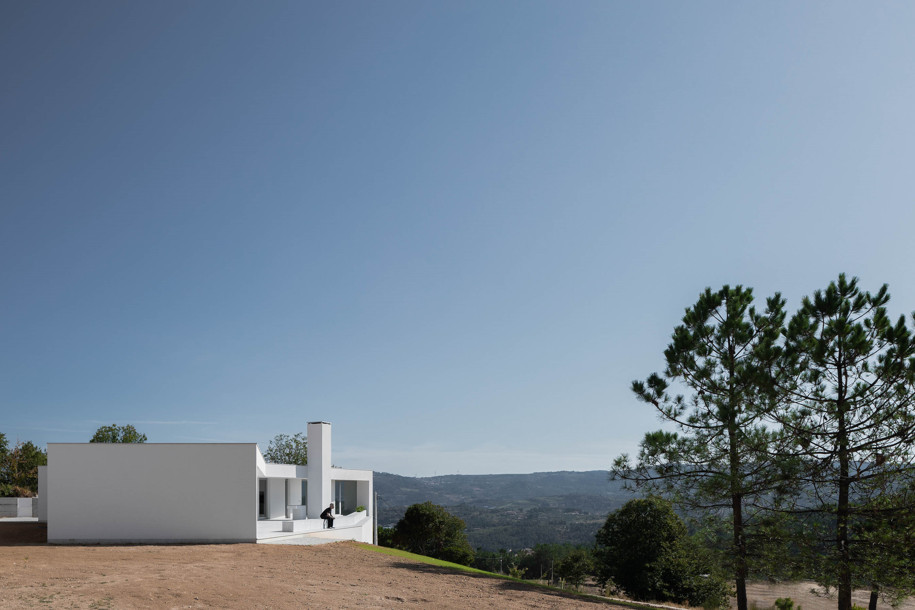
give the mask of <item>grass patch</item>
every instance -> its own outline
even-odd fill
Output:
[[[450,568],[466,572],[481,574],[511,580],[517,580],[503,575],[497,574],[455,563],[416,554],[403,550],[379,546],[363,543],[357,543],[360,547],[383,554],[406,558],[426,564]]]
[[[561,589],[555,586],[516,578],[503,574],[494,573],[463,565],[416,554],[403,550],[363,543],[357,543],[358,547],[383,554],[410,559],[422,563],[480,575],[493,578],[511,581],[532,587],[544,589],[553,592],[571,595],[612,605],[627,607],[642,610],[658,610],[655,608],[634,602],[627,602],[616,600],[612,600],[599,596],[567,589]]]

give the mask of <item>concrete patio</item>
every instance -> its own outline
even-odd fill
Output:
[[[317,544],[342,540],[363,540],[367,529],[371,533],[372,519],[364,511],[347,515],[339,516],[334,520],[334,529],[325,529],[323,519],[262,519],[257,521],[257,542],[267,544]]]

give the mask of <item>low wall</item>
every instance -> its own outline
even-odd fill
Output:
[[[30,517],[37,516],[38,510],[38,498],[0,498],[0,518],[7,517]]]
[[[373,519],[365,517],[365,512],[358,512],[346,517],[335,519],[334,525],[334,529],[323,529],[309,533],[309,536],[316,538],[340,540],[352,540],[372,544],[373,542]],[[351,516],[361,516],[361,520],[357,518],[350,520],[346,518]]]

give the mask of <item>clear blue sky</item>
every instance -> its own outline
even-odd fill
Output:
[[[703,288],[742,283],[762,297],[780,289],[794,310],[801,298],[846,271],[872,290],[889,282],[894,314],[914,310],[915,6],[910,3],[550,2],[6,2],[0,3],[0,430],[13,440],[86,441],[100,424],[133,423],[153,441],[257,441],[305,430],[307,420],[333,421],[335,463],[411,475],[603,469],[659,425],[652,411],[632,398],[628,383],[663,367],[662,354],[674,325]]]

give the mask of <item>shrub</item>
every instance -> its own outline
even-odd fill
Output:
[[[594,566],[591,553],[583,549],[576,549],[568,553],[564,558],[560,560],[555,569],[558,576],[562,578],[571,585],[577,588],[581,587],[588,575],[592,574]]]
[[[774,604],[777,610],[793,610],[794,604],[793,600],[789,597],[785,598],[777,598]],[[800,610],[800,607],[797,609]]]
[[[464,531],[465,523],[459,518],[447,512],[443,507],[429,502],[408,506],[403,518],[395,525],[394,542],[397,547],[411,552],[469,566],[474,560],[474,552],[467,539]]]
[[[729,593],[726,583],[715,571],[706,551],[687,536],[686,527],[674,512],[670,503],[658,498],[645,498],[630,501],[617,511],[609,515],[604,526],[597,532],[595,552],[598,579],[602,586],[611,581],[636,600],[670,601],[705,607],[720,607],[727,604]]]
[[[394,537],[395,529],[382,526],[378,526],[378,545],[390,548],[396,548],[394,541]]]
[[[29,497],[35,495],[38,489],[38,467],[47,464],[47,454],[30,441],[18,443],[12,450],[7,450],[5,437],[0,435],[0,457],[0,497]]]

